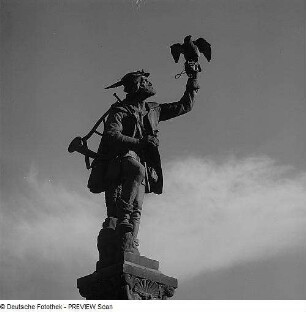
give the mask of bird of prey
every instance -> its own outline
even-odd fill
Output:
[[[183,44],[178,43],[171,45],[171,53],[176,64],[178,62],[181,54],[183,54],[185,58],[186,62],[198,62],[199,57],[201,52],[205,56],[208,62],[211,60],[211,46],[206,40],[202,38],[198,38],[197,40],[193,41],[192,42],[191,35],[189,35],[185,37],[184,42]]]

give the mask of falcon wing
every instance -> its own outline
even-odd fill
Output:
[[[174,44],[170,46],[171,52],[172,55],[175,62],[176,63],[177,63],[180,57],[180,54],[183,53],[183,48],[181,44],[177,43],[178,44]]]
[[[198,48],[200,53],[203,53],[206,58],[208,61],[208,63],[211,59],[211,46],[206,40],[202,38],[198,38],[194,43]]]

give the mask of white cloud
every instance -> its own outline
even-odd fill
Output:
[[[271,160],[263,158],[252,158],[241,160],[232,159],[219,163],[193,158],[165,163],[165,191],[161,196],[148,195],[145,201],[139,238],[141,242],[140,250],[143,255],[160,261],[162,272],[182,279],[193,276],[202,271],[213,270],[239,262],[274,255],[289,248],[298,248],[305,246],[306,218],[306,174],[294,174],[290,168],[275,165]],[[3,232],[1,244],[1,271],[5,272],[0,285],[3,299],[68,299],[79,298],[76,288],[76,278],[93,272],[98,256],[95,240],[105,215],[103,197],[69,191],[62,186],[38,179],[36,170],[32,170],[25,180],[24,188],[15,194],[14,198],[3,204],[1,226]]]
[[[161,266],[169,274],[183,278],[195,275],[200,271],[213,270],[242,261],[271,256],[288,248],[298,248],[302,245],[306,246],[306,177],[305,173],[298,175],[293,173],[290,168],[275,165],[271,160],[264,158],[252,158],[241,160],[232,159],[219,164],[209,161],[194,158],[167,164],[165,170],[165,191],[162,197],[149,198],[144,209],[144,214],[142,226],[143,244],[142,250],[158,259],[162,259]]]
[[[2,237],[1,246],[1,267],[2,277],[0,287],[0,293],[3,299],[61,299],[80,298],[75,287],[77,278],[90,273],[94,270],[96,258],[98,257],[95,240],[104,217],[103,204],[89,196],[77,194],[76,192],[68,191],[60,185],[55,185],[47,181],[40,181],[37,171],[32,168],[28,176],[24,178],[25,183],[23,188],[12,198],[7,202],[3,204],[1,223]]]

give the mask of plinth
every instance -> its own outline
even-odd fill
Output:
[[[159,262],[145,257],[133,254],[129,252],[124,252],[122,256],[122,261],[107,267],[99,267],[99,261],[97,264],[97,270],[92,274],[82,277],[77,280],[77,286],[82,297],[83,297],[89,300],[142,300],[163,299],[167,299],[173,296],[175,290],[178,284],[177,279],[164,275],[158,270],[159,266]]]
[[[82,277],[77,280],[77,286],[82,297],[91,300],[107,300],[111,299],[116,300],[136,300],[167,299],[172,297],[178,284],[177,279],[162,274],[159,270],[159,262],[140,255],[137,247],[138,243],[129,231],[125,232],[117,228],[117,219],[108,217],[104,222],[97,239],[97,245],[99,253],[99,260],[96,265],[96,271],[89,275]]]

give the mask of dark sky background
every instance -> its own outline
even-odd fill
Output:
[[[212,44],[212,61],[200,60],[203,70],[199,77],[200,88],[193,112],[160,125],[160,146],[165,176],[165,190],[162,196],[148,195],[145,201],[140,235],[142,255],[159,260],[162,272],[180,278],[175,299],[305,299],[306,289],[306,232],[306,145],[305,141],[306,119],[305,96],[305,1],[301,0],[201,0],[145,0],[141,1],[49,0],[33,1],[1,0],[1,257],[0,299],[80,299],[76,287],[76,279],[93,271],[98,256],[95,246],[95,240],[105,215],[103,196],[90,194],[86,188],[88,175],[81,156],[67,153],[67,147],[73,137],[85,134],[116,99],[104,87],[117,81],[127,72],[144,68],[151,73],[150,77],[158,92],[154,99],[160,103],[180,99],[187,78],[173,79],[183,69],[183,60],[175,64],[170,54],[170,45],[181,41],[190,33],[194,38],[203,37]],[[93,149],[97,148],[98,137],[89,142]],[[123,90],[117,89],[118,95],[123,98]]]

